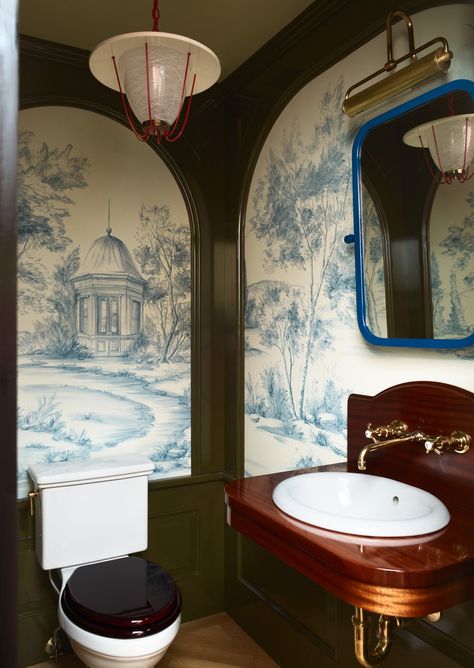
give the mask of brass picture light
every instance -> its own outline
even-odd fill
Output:
[[[449,69],[453,55],[449,48],[447,40],[442,37],[437,37],[416,48],[414,42],[414,32],[412,20],[408,14],[401,10],[394,10],[387,17],[386,23],[387,43],[387,61],[383,67],[350,87],[346,93],[342,109],[347,116],[352,117],[365,110],[432,77]],[[405,21],[408,33],[409,51],[399,58],[393,59],[392,30],[393,19],[398,16]],[[389,75],[357,93],[352,95],[354,90],[384,73],[389,73]],[[442,44],[432,52],[418,59],[418,54],[436,44]],[[411,60],[410,64],[400,70],[395,71],[398,65],[406,60]]]

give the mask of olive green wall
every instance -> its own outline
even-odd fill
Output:
[[[158,561],[175,574],[184,596],[184,619],[191,619],[226,609],[283,667],[330,666],[348,667],[354,665],[350,608],[225,526],[223,481],[243,475],[243,336],[240,262],[241,252],[241,215],[253,168],[266,135],[286,103],[309,80],[384,29],[386,14],[394,8],[392,0],[318,0],[298,19],[220,84],[196,98],[185,137],[175,144],[157,150],[183,185],[190,210],[196,222],[195,311],[193,357],[193,474],[191,478],[155,482],[150,489],[150,521],[148,558]],[[34,40],[21,40],[21,103],[24,107],[47,104],[76,106],[105,114],[123,123],[116,94],[97,83],[89,72],[86,52]],[[32,526],[25,504],[19,504],[19,642],[21,667],[44,660],[43,646],[56,626],[55,602],[46,576],[36,564]],[[439,630],[420,621],[401,634],[388,665],[449,666],[474,664],[474,648],[468,634],[474,618],[473,605],[452,611]],[[397,2],[397,8],[413,11],[441,3],[416,0]]]

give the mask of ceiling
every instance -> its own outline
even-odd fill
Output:
[[[212,49],[220,59],[222,70],[222,80],[309,6],[314,0],[161,0],[159,4],[160,15],[159,28],[162,32],[176,33],[197,40]],[[153,24],[152,14],[153,0],[19,0],[19,33],[88,50],[92,50],[98,43],[112,36],[129,32],[152,30]]]

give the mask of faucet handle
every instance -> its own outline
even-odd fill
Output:
[[[434,437],[428,437],[425,443],[426,454],[433,452],[438,455],[444,454],[447,450],[454,449],[455,454],[465,454],[470,448],[471,436],[461,430],[457,430],[452,432],[450,436],[445,436],[441,435]]]
[[[370,438],[375,441],[379,438],[400,437],[408,432],[408,428],[407,424],[400,420],[393,420],[387,425],[383,425],[373,428],[372,423],[368,423],[365,433],[366,438]]]

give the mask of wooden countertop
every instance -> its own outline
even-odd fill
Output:
[[[391,447],[382,452],[369,455],[366,473],[382,475],[415,485],[433,493],[445,503],[451,514],[450,524],[439,532],[416,537],[396,539],[353,536],[316,528],[289,517],[275,506],[272,499],[273,488],[284,478],[312,471],[355,471],[354,457],[366,442],[362,437],[355,446],[349,440],[349,463],[259,476],[233,481],[225,486],[228,524],[330,592],[349,603],[371,611],[404,617],[418,617],[441,610],[474,598],[474,445],[466,455],[450,453],[440,456],[424,454],[422,445],[414,444]],[[450,411],[443,397],[433,403],[434,412]],[[453,415],[457,428],[467,428],[462,415]],[[424,389],[440,391],[437,383],[424,383]],[[398,409],[393,417],[404,418],[403,409]],[[441,428],[445,431],[448,426],[441,415]],[[471,403],[468,421],[474,420]],[[416,384],[405,384],[396,388],[405,388]],[[388,395],[392,406],[394,392]]]

